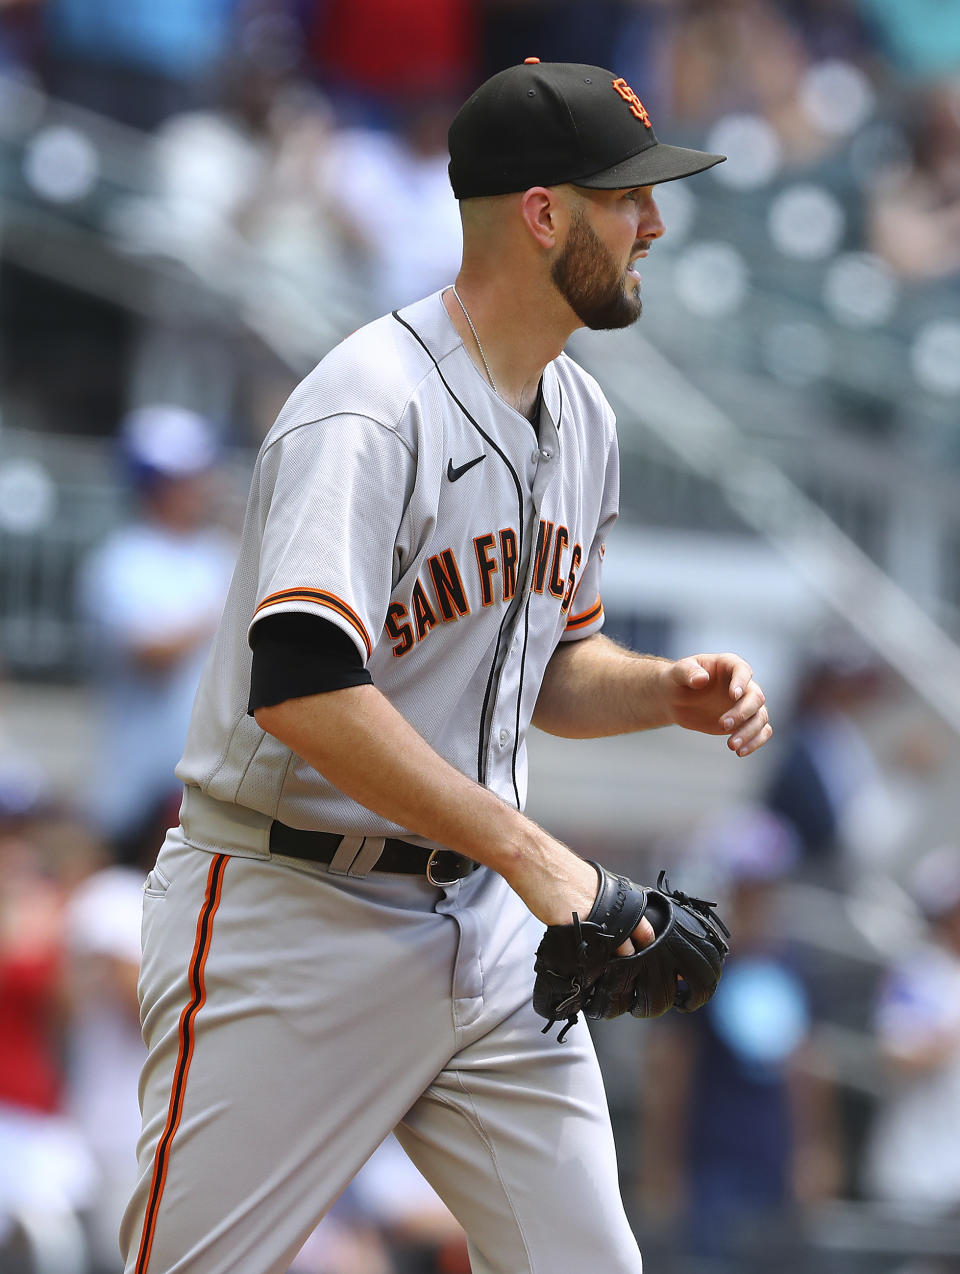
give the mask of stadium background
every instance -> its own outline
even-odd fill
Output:
[[[596,1031],[615,1113],[626,1198],[651,1270],[768,1269],[923,1272],[960,1269],[960,1148],[937,1159],[938,1126],[960,1147],[960,1023],[936,1003],[897,1017],[892,963],[931,960],[930,986],[960,986],[944,923],[960,903],[957,772],[960,692],[957,464],[960,344],[960,4],[949,0],[318,0],[0,0],[0,1272],[113,1270],[96,1229],[111,1222],[109,1155],[83,1125],[113,1120],[103,1088],[118,1053],[78,1077],[101,1013],[129,1014],[130,951],[102,934],[130,930],[128,885],[154,848],[172,807],[109,755],[110,622],[88,598],[97,548],[144,516],[129,414],[148,405],[187,409],[210,423],[218,451],[202,520],[235,532],[253,455],[290,387],[339,339],[368,318],[449,282],[458,264],[456,209],[445,180],[444,134],[452,108],[485,75],[530,55],[611,66],[639,91],[661,137],[729,155],[715,171],[657,191],[667,230],[644,268],[644,320],[629,333],[575,336],[570,351],[599,377],[618,414],[623,452],[623,518],[608,547],[607,631],[639,649],[672,654],[733,647],[749,655],[770,699],[778,736],[759,758],[741,765],[710,740],[657,735],[576,746],[537,735],[531,746],[531,812],[576,846],[643,876],[665,864],[748,905],[750,893],[777,907],[779,942],[760,933],[746,1000],[719,1008],[709,1048],[675,1024],[620,1022]],[[347,1204],[295,1268],[325,1274],[462,1269],[456,1232],[392,1159]],[[898,1190],[884,1189],[880,1129],[907,1091],[939,1185],[928,1189],[904,1146]],[[935,1062],[896,1055],[890,1032],[911,1021],[943,1046]],[[110,788],[130,794],[139,819],[104,819]],[[686,1062],[723,1053],[725,1080]],[[154,593],[158,629],[173,587]]]

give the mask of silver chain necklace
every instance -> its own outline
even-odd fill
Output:
[[[494,392],[498,397],[502,397],[496,385],[481,343],[473,322],[457,290],[456,285],[452,285],[452,291],[464,315],[475,340],[487,377]]]

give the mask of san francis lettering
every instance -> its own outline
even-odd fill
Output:
[[[462,566],[451,547],[431,556],[413,587],[409,607],[397,601],[389,606],[385,623],[387,638],[394,643],[392,654],[401,658],[441,623],[454,622],[470,614],[473,606],[484,608],[509,603],[516,594],[518,582],[518,535],[512,527],[476,536],[472,542],[473,551]],[[568,612],[576,589],[584,552],[579,542],[571,545],[568,527],[540,519],[530,583],[530,593],[551,596],[560,601],[560,611]]]

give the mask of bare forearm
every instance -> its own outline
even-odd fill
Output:
[[[365,685],[289,701],[256,711],[256,721],[358,803],[399,825],[487,865],[502,875],[544,923],[568,922],[571,908],[589,908],[596,890],[596,875],[592,867],[495,794],[470,779],[443,760],[374,686]]]
[[[574,738],[602,737],[656,728],[670,723],[660,689],[660,673],[670,661],[654,656],[634,654],[599,634],[581,641],[560,644],[549,662],[533,718],[534,724],[549,733]]]
[[[535,724],[551,733],[566,737],[602,737],[674,724],[699,733],[728,736],[727,747],[741,757],[749,756],[773,735],[763,692],[753,679],[751,666],[734,653],[692,655],[676,661],[629,652],[599,634],[583,640],[559,645],[548,665],[533,718]]]

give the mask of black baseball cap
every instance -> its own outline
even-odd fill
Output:
[[[506,69],[484,82],[460,109],[449,128],[450,179],[456,199],[498,195],[566,183],[602,190],[658,184],[698,173],[724,160],[725,156],[659,143],[643,103],[624,79],[601,67],[567,63],[544,63],[529,57],[523,64]]]

